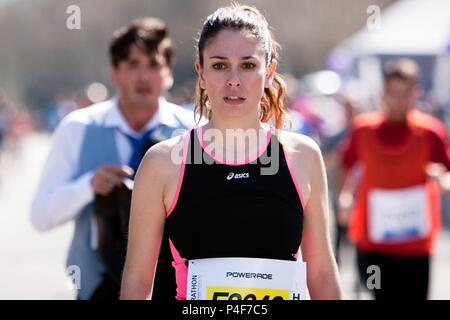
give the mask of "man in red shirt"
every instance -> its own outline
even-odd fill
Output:
[[[450,156],[446,128],[438,119],[414,109],[415,102],[418,96],[419,68],[414,61],[407,59],[400,59],[386,63],[384,79],[383,105],[381,111],[356,117],[353,130],[343,147],[342,160],[344,168],[349,170],[353,167],[360,167],[360,178],[354,200],[349,202],[348,190],[342,190],[341,199],[347,199],[346,205],[352,204],[352,210],[349,222],[349,237],[357,245],[357,257],[360,277],[365,285],[372,274],[367,267],[374,265],[380,268],[380,286],[375,286],[374,294],[376,299],[426,299],[428,290],[430,260],[436,236],[440,226],[440,204],[439,185],[436,181],[446,181],[448,174],[444,172],[450,169]],[[433,180],[427,172],[430,168],[438,175]],[[439,166],[429,167],[433,163],[439,163]]]

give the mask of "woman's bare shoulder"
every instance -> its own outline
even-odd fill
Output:
[[[286,152],[296,154],[299,156],[310,158],[308,157],[316,158],[321,152],[319,147],[317,143],[311,138],[305,135],[300,134],[283,130],[280,135],[280,141],[285,147]]]

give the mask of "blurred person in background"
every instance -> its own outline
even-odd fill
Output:
[[[180,128],[190,129],[194,123],[193,113],[166,101],[162,95],[173,84],[172,67],[174,50],[165,22],[155,18],[140,18],[114,32],[109,48],[111,68],[111,80],[117,92],[117,97],[73,112],[63,119],[54,132],[52,144],[32,206],[31,221],[37,230],[46,231],[70,221],[75,221],[74,233],[67,259],[67,266],[78,266],[81,272],[81,282],[77,292],[77,299],[118,299],[119,295],[121,265],[124,261],[124,256],[112,256],[117,264],[111,267],[103,258],[105,253],[100,251],[99,244],[104,244],[103,234],[113,241],[118,240],[109,234],[113,230],[103,229],[116,225],[111,222],[116,219],[115,206],[127,206],[122,203],[116,205],[115,198],[106,198],[114,193],[133,177],[147,148],[157,142],[169,138]],[[164,241],[158,270],[161,274],[161,286],[157,278],[155,285],[156,296],[160,295],[174,297],[175,287],[174,275],[169,260],[164,259]],[[97,212],[99,200],[113,211],[106,213],[106,219]],[[119,276],[112,271],[119,270]]]
[[[75,103],[68,93],[62,92],[55,95],[52,102],[47,105],[42,114],[42,121],[46,128],[49,132],[53,132],[56,128],[61,120],[68,114],[73,111],[77,109],[77,107]]]
[[[346,225],[341,223],[339,215],[339,193],[342,187],[345,177],[341,176],[343,172],[340,167],[340,158],[339,147],[348,136],[352,130],[353,120],[360,108],[358,99],[350,94],[342,91],[333,96],[335,100],[341,108],[341,110],[336,110],[336,113],[343,112],[345,116],[340,128],[336,133],[328,136],[323,135],[321,141],[321,149],[324,155],[324,159],[327,171],[327,175],[329,186],[329,193],[331,210],[334,215],[333,224],[334,232],[334,251],[336,256],[336,260],[339,265],[340,261],[340,251],[341,243],[346,232]]]
[[[430,261],[437,234],[440,227],[440,208],[439,185],[448,192],[449,188],[450,155],[446,127],[437,119],[419,111],[415,107],[419,92],[419,67],[412,59],[388,60],[384,72],[383,104],[380,111],[362,115],[356,117],[349,137],[343,147],[342,158],[343,165],[348,172],[353,168],[359,166],[360,172],[359,177],[348,178],[339,198],[341,214],[341,221],[348,220],[346,213],[352,208],[349,220],[349,237],[357,246],[357,260],[361,282],[365,286],[371,274],[368,267],[373,265],[380,268],[379,282],[373,291],[375,299],[385,300],[400,299],[426,299],[428,292]]]
[[[5,105],[4,105],[0,94],[0,187],[2,182],[3,164],[3,154],[4,150],[3,150],[5,135],[6,135],[8,120],[7,122],[7,117]]]
[[[283,78],[285,79],[287,86],[287,90],[285,99],[286,111],[285,129],[297,133],[311,137],[316,143],[320,144],[319,132],[320,124],[320,120],[310,111],[312,107],[309,97],[305,94],[302,82],[290,74],[283,74]]]
[[[0,155],[1,153],[4,139],[7,129],[7,125],[8,121],[7,120],[7,116],[6,111],[3,105],[0,100]]]
[[[33,132],[36,126],[34,120],[31,115],[27,110],[28,108],[21,105],[17,105],[15,109],[7,113],[6,117],[5,132],[5,141],[8,146],[8,152],[16,159],[21,159],[23,150],[23,142],[26,137],[32,132]]]
[[[296,123],[296,127],[293,131],[311,137],[314,141],[320,145],[321,141],[321,128],[322,122],[320,118],[312,111],[313,105],[310,100],[308,96],[303,94],[299,94],[295,99],[293,99],[289,109],[290,110],[290,114],[293,118],[294,126]]]

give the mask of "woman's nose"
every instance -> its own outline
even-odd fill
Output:
[[[238,72],[236,71],[231,71],[230,76],[227,82],[227,85],[231,87],[240,87],[241,84]]]

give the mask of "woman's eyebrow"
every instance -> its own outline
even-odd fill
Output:
[[[229,58],[222,56],[221,56],[210,56],[209,59],[218,59],[225,60]],[[251,59],[256,58],[255,56],[251,55],[249,56],[244,56],[239,59],[243,60],[247,60]]]

